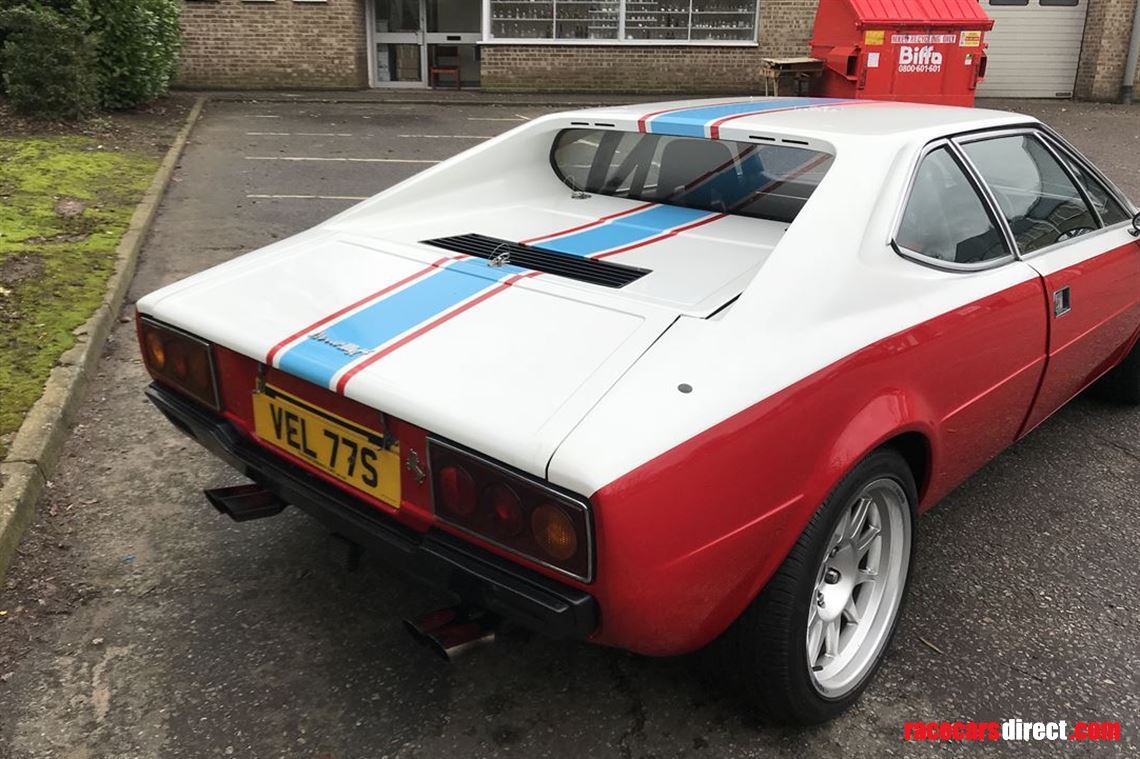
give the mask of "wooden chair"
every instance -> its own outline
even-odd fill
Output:
[[[458,46],[433,46],[432,63],[429,69],[429,84],[434,87],[439,85],[440,75],[449,75],[454,79],[454,89],[461,89],[460,66],[460,52]]]

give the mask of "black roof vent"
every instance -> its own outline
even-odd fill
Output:
[[[649,274],[650,270],[540,248],[472,233],[423,241],[427,245],[488,260],[498,259],[503,263],[593,284],[614,288],[621,288]]]

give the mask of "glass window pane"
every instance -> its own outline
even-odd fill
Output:
[[[427,5],[427,31],[435,33],[478,33],[481,29],[481,4],[470,0],[431,0]]]
[[[963,147],[994,195],[1013,232],[1020,251],[1027,254],[1097,229],[1096,221],[1076,187],[1045,147],[1034,137],[1027,135],[1015,135],[968,143]]]
[[[691,40],[755,41],[756,0],[692,0]]]
[[[375,6],[376,26],[375,31],[382,33],[412,31],[420,31],[420,10],[418,0],[377,0]]]
[[[807,149],[716,140],[585,129],[572,129],[559,132],[552,157],[557,171],[569,187],[594,193],[780,221],[791,223],[822,180],[832,162],[832,155]]]
[[[416,44],[386,44],[382,43],[377,45],[376,66],[377,64],[376,79],[380,82],[416,82],[422,79],[420,52],[420,46]]]
[[[1076,161],[1069,156],[1063,150],[1059,152],[1067,167],[1076,175],[1078,180],[1087,193],[1106,226],[1129,220],[1131,218],[1102,183],[1090,174]]]
[[[624,0],[544,0],[491,0],[491,36],[501,39],[538,39],[554,37],[561,39],[595,39],[618,40],[623,25],[625,41],[756,41],[757,0]]]
[[[974,264],[1008,256],[1002,235],[987,212],[983,203],[961,167],[946,148],[937,148],[923,159],[913,183],[896,239],[898,245],[920,255],[941,261],[962,264]]]
[[[688,40],[691,14],[689,0],[664,0],[660,2],[627,2],[625,25],[626,39],[635,40]],[[695,4],[700,4],[700,0],[696,0]]]
[[[620,5],[619,0],[602,0],[598,2],[590,2],[586,0],[571,2],[560,0],[556,5],[557,22],[556,27],[558,39],[618,39]]]
[[[492,0],[491,7],[492,36],[496,38],[534,39],[550,38],[553,36],[554,22],[554,3],[549,0]]]

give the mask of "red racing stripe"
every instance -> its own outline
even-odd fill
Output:
[[[521,279],[536,276],[543,272],[531,272],[515,275],[453,310],[420,327],[396,341],[347,370],[339,379],[336,386],[336,392],[342,394],[347,384],[354,376],[391,353],[455,317],[505,290]]]
[[[642,133],[647,133],[648,129],[648,121],[658,116],[663,114],[695,109],[705,106],[690,106],[673,107],[649,113],[642,116],[637,120],[638,131]],[[752,98],[746,100],[732,101],[724,103],[717,103],[716,106],[721,106],[734,105],[740,103],[746,103],[753,102]]]
[[[602,225],[610,220],[632,214],[657,204],[651,202],[647,202],[629,209],[619,212],[600,217],[592,222],[544,235],[519,241],[520,244],[529,244],[567,235]]]
[[[853,101],[846,102],[829,103],[825,105],[812,105],[812,104],[793,106],[785,108],[752,111],[726,116],[714,121],[708,126],[710,139],[720,139],[720,128],[725,122],[757,115],[763,115],[809,109],[818,109],[822,107],[840,107],[854,105],[866,105],[876,101]]]
[[[271,348],[267,355],[265,364],[272,366],[275,358],[287,345],[309,333],[339,318],[354,309],[361,306],[370,301],[381,297],[431,272],[447,261],[462,258],[466,256],[460,255],[441,258],[424,268],[393,284],[389,285],[354,302],[290,335]]]
[[[612,250],[586,257],[593,259],[600,259],[619,254],[673,237],[680,233],[714,222],[729,215],[728,213],[718,213],[683,226],[677,227],[659,235]]]
[[[337,393],[343,394],[348,383],[360,372],[430,331],[492,297],[506,290],[519,280],[540,276],[544,272],[532,271],[527,273],[515,275],[451,311],[420,327],[363,360],[345,371],[338,380],[335,388]],[[728,215],[727,213],[719,213],[686,225],[675,228],[664,233],[617,249],[590,256],[588,258],[599,259],[618,254],[670,238],[680,233],[715,221]],[[605,220],[630,213],[641,208],[639,207],[600,219],[587,227]],[[646,206],[657,205],[649,202]]]

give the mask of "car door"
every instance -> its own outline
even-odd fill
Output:
[[[1010,229],[1020,258],[1039,272],[1045,287],[1049,335],[1048,358],[1045,375],[1021,434],[1030,431],[1111,368],[1120,358],[1140,327],[1140,249],[1129,231],[1131,224],[1123,202],[1073,153],[1039,129],[1022,129],[970,136],[957,141],[992,194]]]
[[[919,362],[911,380],[921,391],[939,422],[939,468],[932,476],[941,483],[957,484],[1017,440],[1043,375],[1046,360],[1047,328],[1041,279],[1031,266],[1018,260],[999,213],[956,146],[947,139],[928,144],[914,171],[892,240],[895,250],[907,259],[942,272],[934,276],[946,290],[967,293],[968,304],[932,322],[931,348],[938,359]]]

